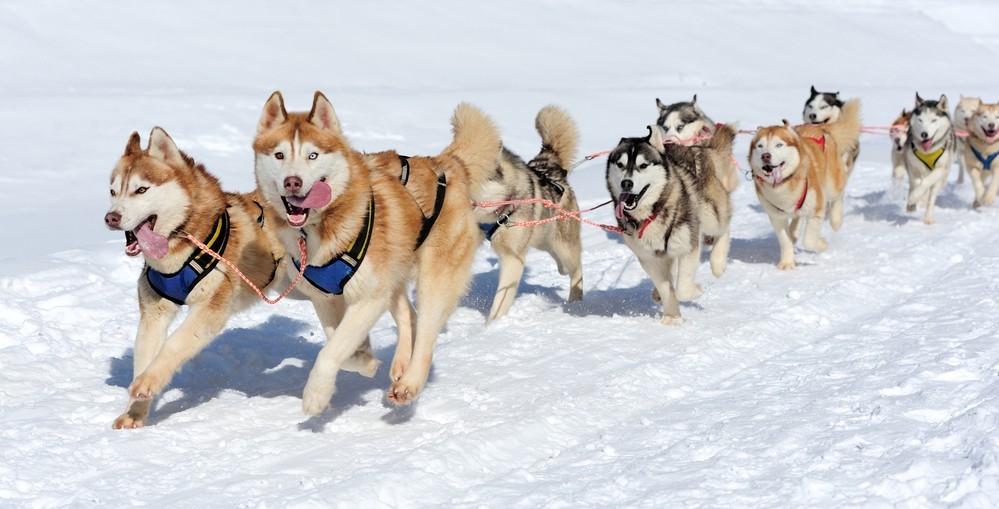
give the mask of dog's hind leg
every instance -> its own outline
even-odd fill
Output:
[[[414,327],[417,321],[416,312],[407,295],[408,285],[403,285],[397,292],[393,299],[393,303],[390,312],[397,325],[398,331],[398,339],[389,374],[392,381],[398,381],[409,366],[412,355],[415,331]]]
[[[140,289],[140,320],[133,355],[133,382],[147,369],[162,347],[167,337],[168,328],[181,307],[165,299],[153,298],[145,298]],[[153,398],[137,398],[130,395],[129,401],[125,412],[115,419],[113,429],[137,428],[146,425]],[[145,290],[151,294],[152,290]]]
[[[995,175],[992,175],[990,170],[990,180],[982,202],[983,205],[991,205],[996,202],[997,195],[999,192],[999,179],[997,179]]]
[[[831,227],[835,231],[839,231],[843,221],[844,193],[842,193],[832,201],[829,211],[829,219]]]
[[[419,258],[416,285],[417,318],[415,339],[410,364],[401,377],[392,384],[387,393],[387,398],[397,405],[407,405],[419,396],[427,381],[438,336],[445,323],[457,306],[461,298],[467,291],[471,277],[471,266],[477,244],[472,235],[466,235],[447,247],[447,257],[438,250],[423,251]],[[443,259],[450,260],[447,267],[440,267]]]
[[[330,337],[343,319],[346,304],[342,296],[331,296],[325,298],[313,299],[312,303],[319,318],[326,337]],[[344,362],[340,369],[347,371],[356,372],[366,377],[374,377],[381,362],[373,356],[369,337],[365,337],[364,342],[352,356]]]
[[[520,254],[504,251],[499,254],[499,281],[490,312],[487,318],[487,323],[506,315],[514,301],[525,266],[525,260]]]
[[[556,262],[559,273],[570,277],[570,282],[568,302],[580,301],[583,297],[581,251],[579,237],[577,234],[574,242],[570,241],[549,243],[546,249]]]

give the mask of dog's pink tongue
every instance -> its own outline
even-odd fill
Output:
[[[932,145],[934,140],[930,139],[929,140],[925,140],[920,142],[924,152],[928,151]]]
[[[624,207],[625,205],[623,200],[620,200],[616,206],[615,211],[615,216],[619,219],[624,217]]]
[[[286,197],[289,203],[296,207],[305,208],[318,208],[324,206],[330,202],[332,198],[331,188],[325,182],[317,181],[312,187],[307,195],[303,198],[292,196]]]
[[[783,180],[782,173],[782,166],[778,166],[773,170],[772,177],[772,185],[775,186],[780,184]]]
[[[168,250],[168,239],[165,237],[153,231],[148,222],[145,222],[135,233],[139,245],[143,253],[155,259],[160,259],[164,257]]]

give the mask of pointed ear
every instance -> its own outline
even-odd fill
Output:
[[[157,126],[153,128],[150,134],[148,151],[149,155],[173,166],[182,167],[188,167],[185,159],[170,136],[161,128]]]
[[[790,123],[787,119],[782,119],[782,122],[785,128],[791,129],[792,127]]]
[[[918,92],[916,92],[915,103],[917,107],[922,105],[925,101],[921,98]]]
[[[939,108],[943,110],[947,110],[947,100],[946,95],[942,94],[938,102]]]
[[[275,91],[265,103],[262,114],[258,123],[258,128],[257,133],[260,134],[286,122],[288,117],[284,104],[283,97],[279,91]]]
[[[817,95],[818,95],[818,91],[815,88],[813,84],[810,89],[810,95],[813,97]]]
[[[696,106],[697,102],[697,96],[698,95],[694,94],[692,99],[691,104]]]
[[[124,152],[124,156],[132,156],[137,155],[142,152],[141,145],[141,141],[138,132],[133,132],[129,138]]]
[[[667,106],[663,103],[661,101],[659,98],[656,98],[656,103],[659,110],[665,110]]]
[[[647,127],[649,131],[648,142],[654,148],[661,153],[665,152],[663,134],[662,129],[657,125],[648,125]]]
[[[332,105],[323,93],[316,91],[314,98],[314,102],[311,110],[308,116],[308,121],[320,129],[332,131],[340,133],[340,125]]]

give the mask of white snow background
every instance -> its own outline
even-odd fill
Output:
[[[642,135],[657,116],[655,102],[697,99],[715,121],[738,121],[743,129],[799,119],[810,85],[862,99],[865,125],[886,125],[920,93],[925,97],[972,95],[999,101],[999,5],[988,1],[704,1],[306,2],[95,2],[2,0],[0,4],[0,406],[0,507],[995,507],[999,502],[999,209],[970,210],[971,185],[948,184],[940,198],[936,226],[904,212],[902,191],[891,187],[888,136],[863,135],[859,162],[847,188],[845,223],[823,254],[797,251],[798,270],[777,271],[778,242],[747,181],[737,191],[730,266],[717,280],[704,263],[697,274],[705,296],[682,306],[683,327],[662,327],[646,276],[617,235],[584,226],[584,301],[566,305],[567,283],[548,256],[534,251],[510,316],[484,326],[499,268],[487,245],[478,252],[472,289],[441,334],[429,383],[413,408],[395,410],[383,400],[396,329],[386,315],[371,332],[376,353],[385,363],[374,380],[341,372],[332,411],[313,419],[302,415],[300,394],[323,337],[310,305],[302,301],[258,306],[233,318],[224,332],[173,379],[143,430],[113,431],[110,423],[125,407],[138,314],[134,287],[142,261],[125,257],[123,236],[104,229],[109,173],[133,129],[144,137],[158,124],[234,192],[253,189],[251,140],[265,99],[280,88],[291,110],[308,109],[315,89],[330,97],[356,149],[434,155],[450,141],[448,120],[455,104],[470,100],[495,118],[509,147],[528,159],[539,150],[533,115],[548,102],[567,108],[582,132],[580,156],[612,148],[620,137]],[[603,158],[575,168],[570,178],[584,208],[606,201]],[[736,155],[744,166],[749,136],[738,137]],[[607,206],[586,216],[609,224],[613,215]]]

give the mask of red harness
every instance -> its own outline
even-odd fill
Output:
[[[821,138],[805,137],[805,138],[814,142],[818,144],[824,152],[826,143],[825,144],[825,139],[824,134]]]
[[[807,195],[808,187],[808,182],[806,178],[802,194],[797,202],[793,212],[797,212],[803,206],[805,199]],[[767,183],[767,181],[756,175],[756,180],[762,183]],[[787,212],[780,208],[775,205],[774,206],[783,212]]]
[[[643,223],[637,234],[637,238],[641,239],[646,229],[651,223],[657,219],[657,215],[653,213],[653,215],[646,219]]]

